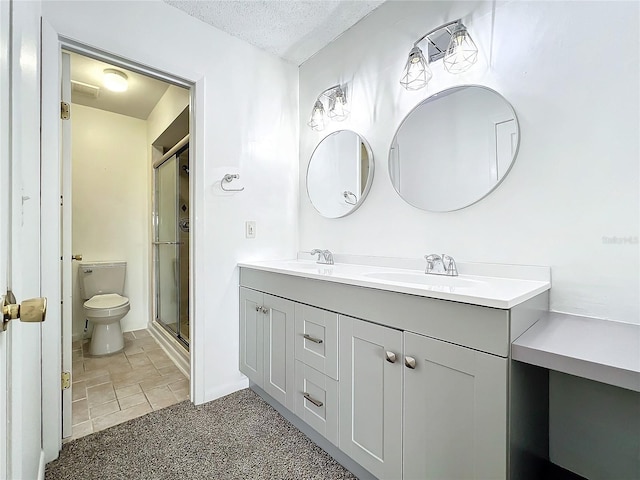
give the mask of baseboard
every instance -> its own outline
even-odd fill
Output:
[[[44,480],[45,474],[46,463],[45,462],[45,454],[44,450],[41,450],[40,453],[39,465],[38,472],[38,480]]]
[[[169,335],[162,327],[153,322],[149,327],[148,331],[178,368],[186,377],[190,379],[190,358],[189,353],[183,346],[179,344],[177,340]]]
[[[197,405],[209,402],[218,398],[228,395],[232,393],[249,387],[249,382],[246,377],[238,382],[221,386],[217,386],[213,389],[208,390],[205,394],[205,399],[201,402],[193,402]]]
[[[367,470],[344,453],[310,426],[303,421],[296,415],[281,404],[259,387],[252,382],[249,387],[268,403],[287,420],[336,461],[356,476],[360,480],[377,480],[377,478]]]

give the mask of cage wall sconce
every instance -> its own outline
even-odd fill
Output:
[[[428,64],[443,58],[444,67],[449,73],[456,74],[466,71],[477,61],[478,49],[461,20],[457,20],[442,25],[430,31],[415,42],[409,54],[400,82],[403,87],[408,90],[417,90],[425,87],[433,76]],[[418,45],[425,40],[427,41],[427,59]]]
[[[334,85],[321,93],[317,98],[311,113],[310,119],[307,123],[313,130],[320,131],[324,129],[330,120],[338,121],[342,121],[349,117],[350,112],[347,97],[347,90],[346,85]]]

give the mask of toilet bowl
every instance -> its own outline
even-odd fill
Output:
[[[124,341],[120,321],[130,310],[129,299],[118,294],[100,294],[94,296],[84,303],[84,308],[85,318],[93,324],[93,330],[91,342],[89,348],[89,354],[95,356],[107,355],[121,351],[124,347]]]
[[[82,297],[85,301],[83,306],[84,316],[94,327],[88,353],[93,356],[111,355],[124,349],[124,341],[120,321],[130,310],[129,299],[123,295],[126,267],[126,262],[95,262],[91,263],[80,263],[79,268],[79,284]]]

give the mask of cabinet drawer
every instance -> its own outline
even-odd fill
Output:
[[[338,446],[338,391],[337,382],[302,362],[296,360],[295,371],[295,413],[308,424],[335,445]]]
[[[305,305],[296,304],[295,311],[295,355],[296,359],[314,368],[320,372],[327,375],[335,380],[339,380],[338,375],[338,315],[321,309]]]

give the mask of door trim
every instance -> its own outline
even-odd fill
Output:
[[[202,302],[196,302],[196,284],[198,271],[205,273],[197,263],[199,245],[207,245],[198,224],[198,212],[204,211],[205,198],[204,169],[204,108],[199,108],[205,101],[204,94],[205,76],[189,79],[178,73],[166,73],[114,54],[103,53],[99,45],[89,46],[82,43],[83,38],[71,39],[57,32],[47,21],[42,20],[42,75],[41,98],[42,104],[41,145],[48,145],[41,153],[42,169],[52,174],[42,183],[42,204],[59,208],[61,189],[60,182],[50,180],[60,178],[61,167],[59,130],[60,72],[59,57],[61,49],[72,51],[144,74],[190,90],[190,168],[192,172],[190,190],[191,217],[190,268],[189,319],[191,331],[190,338],[191,366],[190,398],[196,405],[205,401],[203,347],[197,340],[200,322],[204,331],[204,319],[200,319]],[[42,343],[43,381],[43,439],[45,463],[54,460],[61,448],[62,418],[60,395],[61,348],[58,341],[47,341]],[[42,275],[43,294],[56,301],[50,300],[50,305],[59,305],[61,285],[60,274],[59,247],[54,254],[49,242],[42,242]],[[43,338],[61,338],[61,317],[49,316],[43,326]],[[41,232],[61,232],[60,213],[52,216],[42,214]],[[57,237],[48,234],[47,238]],[[150,307],[153,300],[149,298]]]

